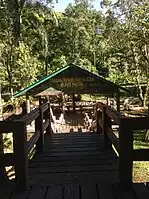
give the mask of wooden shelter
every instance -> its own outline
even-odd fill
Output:
[[[75,93],[82,94],[92,94],[99,93],[106,96],[116,94],[117,102],[117,109],[119,112],[120,108],[120,91],[124,92],[128,91],[128,90],[102,77],[85,69],[73,64],[69,64],[61,68],[55,72],[38,81],[26,88],[20,91],[14,95],[14,97],[18,97],[22,95],[26,94],[27,104],[28,104],[30,95],[34,96],[44,91],[50,87],[52,87],[65,93],[74,95]]]

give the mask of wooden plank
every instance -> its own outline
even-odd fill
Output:
[[[68,143],[75,144],[79,143],[77,144],[82,143],[101,143],[103,140],[103,136],[99,138],[90,139],[92,138],[87,139],[81,138],[77,139],[73,138],[75,139],[71,138],[73,139],[52,139],[50,140],[45,137],[44,137],[46,142],[44,143],[49,143],[53,144],[51,143],[55,144],[53,143],[66,144],[70,144]]]
[[[114,190],[116,194],[116,198],[119,199],[135,199],[135,197],[132,191],[132,189],[125,189],[125,187],[124,187],[119,183],[118,183],[114,185]]]
[[[69,185],[65,185],[64,188],[64,194],[63,199],[80,199],[80,192],[79,185],[67,184]]]
[[[89,199],[94,198],[92,199],[97,199],[100,197],[97,195],[98,193],[97,189],[96,184],[89,183],[91,184],[85,184],[81,186],[81,199]]]
[[[48,153],[45,153],[44,151],[44,156],[54,157],[65,156],[77,156],[81,155],[84,156],[82,155],[86,156],[91,155],[89,156],[93,155],[97,155],[97,156],[101,154],[101,152],[99,151],[89,151],[75,152],[76,151],[69,153],[65,152],[55,153],[49,154],[49,150],[48,152],[47,150]]]
[[[79,171],[77,172],[66,172],[44,173],[34,173],[34,174],[30,172],[30,183],[34,184],[38,184],[36,183],[43,185],[43,184],[50,185],[54,183],[54,184],[69,183],[77,183],[92,182],[96,181],[98,183],[117,183],[118,181],[118,171],[97,171],[83,172]]]
[[[136,161],[149,161],[149,149],[137,149],[133,151],[133,160]]]
[[[45,153],[47,152],[54,153],[69,152],[79,152],[77,151],[83,152],[87,151],[89,152],[94,151],[99,152],[101,151],[102,153],[103,149],[104,151],[103,146],[98,145],[84,146],[82,145],[78,146],[78,148],[74,146],[67,146],[67,144],[65,148],[65,146],[52,146],[50,147],[46,145],[45,148]]]
[[[103,135],[101,134],[98,135],[100,136],[74,136],[66,137],[68,136],[63,136],[57,137],[59,136],[53,136],[55,137],[51,136],[50,138],[50,135],[48,139],[47,134],[45,134],[45,136],[48,142],[49,141],[58,141],[56,140],[63,141],[73,141],[71,140],[77,141],[81,141],[79,140],[84,141],[95,141],[97,138],[97,141],[101,139],[102,139]]]
[[[92,137],[96,136],[94,137],[98,136],[96,137],[100,136],[98,133],[94,132],[94,133],[89,131],[87,132],[81,132],[77,133],[79,132],[65,133],[61,133],[53,134],[52,137],[62,137],[60,136],[67,137],[76,137],[81,136],[84,137],[82,136],[87,137]]]
[[[35,186],[35,184],[32,188],[30,193],[27,199],[45,199],[45,196],[47,192],[47,187],[43,186]]]
[[[96,161],[97,160],[92,161],[94,160],[90,161],[92,160],[87,161],[89,160],[85,161],[86,160],[80,161],[75,161],[77,160],[72,161],[68,161],[50,162],[51,161],[47,162],[37,162],[39,163],[35,162],[37,163],[31,162],[33,163],[29,165],[29,168],[33,168],[40,167],[40,165],[44,168],[51,167],[49,168],[61,166],[62,167],[66,166],[70,166],[71,168],[72,164],[74,166],[87,166],[91,165],[89,166],[98,165],[113,165],[117,164],[115,160],[111,160],[105,159],[107,160],[100,160]]]
[[[0,121],[0,133],[6,133],[15,132],[16,128],[17,128],[16,125],[15,121],[11,121],[10,120],[6,121]]]
[[[30,194],[31,190],[31,186],[29,187],[28,188],[26,191],[22,192],[14,191],[11,196],[10,199],[28,199],[28,195]]]
[[[107,132],[107,134],[112,144],[113,144],[119,154],[120,148],[120,141],[118,137],[117,139],[117,137],[113,132],[112,128],[109,128]]]
[[[35,109],[28,114],[23,116],[18,120],[24,122],[25,122],[26,125],[29,124],[39,116],[39,109],[37,108]]]
[[[103,150],[99,150],[101,151],[82,151],[81,153],[79,152],[75,152],[75,151],[70,153],[62,152],[53,153],[49,154],[49,150],[48,153],[43,152],[45,153],[41,155],[48,157],[53,157],[68,156],[66,157],[73,156],[89,156],[96,155],[97,156],[103,153]],[[113,157],[117,157],[114,155],[114,151],[113,153]],[[108,154],[107,151],[106,154]]]
[[[50,167],[32,167],[34,168],[30,167],[29,170],[29,172],[33,174],[36,173],[59,173],[57,172],[61,173],[66,172],[64,173],[73,172],[82,172],[99,171],[117,171],[117,165],[115,164],[111,164],[113,165],[88,165],[82,166],[78,165],[74,166],[66,166]]]
[[[64,146],[71,145],[76,145],[76,146],[80,144],[80,145],[83,144],[81,145],[85,144],[84,145],[96,144],[104,146],[103,145],[103,138],[99,139],[100,140],[94,139],[96,140],[89,140],[91,141],[87,140],[80,140],[82,139],[78,140],[62,140],[64,141],[60,140],[52,140],[50,141],[46,140],[46,137],[45,139],[45,145],[53,146],[52,145],[52,144],[55,145],[64,145],[62,146],[66,145]]]
[[[45,147],[50,148],[48,149],[52,148],[50,149],[54,148],[52,149],[57,148],[65,148],[63,147],[67,148],[65,147],[70,148],[75,148],[79,147],[77,148],[84,147],[90,147],[88,148],[102,145],[102,141],[100,142],[83,142],[85,143],[78,142],[77,144],[75,143],[61,143],[57,142],[53,143],[49,143],[45,142]]]
[[[52,141],[49,142],[45,140],[45,144],[48,148],[49,145],[49,147],[56,146],[67,146],[69,147],[70,145],[73,146],[83,145],[81,146],[86,145],[88,146],[93,145],[100,145],[98,146],[102,145],[103,147],[103,138],[99,140],[97,140],[91,141],[93,140],[89,141],[85,141],[79,140],[81,141],[74,141],[76,140],[72,141],[71,140],[69,141],[59,141],[57,140],[52,142]]]
[[[89,131],[87,132],[79,132],[65,133],[61,133],[53,134],[52,137],[62,137],[60,136],[65,137],[75,137],[82,136],[86,137],[86,136],[90,137],[94,136],[92,137],[97,136],[97,137],[100,136],[98,133],[94,132],[94,133]]]
[[[39,129],[38,131],[37,129],[34,135],[33,135],[27,143],[28,147],[28,153],[31,151],[34,146],[34,143],[35,145],[40,136],[39,132],[40,133]]]
[[[50,138],[50,135],[48,138],[48,134],[45,134],[45,137],[47,137],[47,140],[57,140],[58,139],[64,141],[62,140],[67,140],[65,141],[70,140],[74,140],[72,139],[77,140],[81,140],[79,139],[83,140],[87,140],[90,141],[88,140],[102,139],[100,138],[104,136],[102,134],[98,134],[98,136],[96,135],[91,135],[87,136],[89,135],[83,136],[85,135],[81,136],[83,135],[71,136],[61,136],[60,137],[61,133],[59,133],[59,136],[53,136],[53,133]],[[57,135],[56,133],[55,135]]]
[[[45,131],[49,125],[50,120],[48,119],[47,118],[45,123],[43,123],[43,131]]]
[[[0,165],[3,166],[13,166],[15,163],[15,157],[13,153],[8,153],[4,154],[0,154]]]
[[[118,183],[116,184],[114,184],[114,189],[113,187],[116,197],[116,199],[135,199],[135,198],[131,190],[127,191],[129,190],[125,190],[125,188]]]
[[[99,193],[99,198],[102,199],[116,199],[116,194],[114,188],[113,189],[112,185],[106,184],[102,185],[104,184],[97,184],[97,188]]]
[[[121,119],[125,119],[126,120],[128,125],[129,125],[129,127],[135,130],[148,129],[149,129],[149,118],[147,117],[129,117],[121,116]]]
[[[48,103],[43,103],[45,104],[40,105],[40,107],[43,113],[44,112],[49,108],[49,107]]]
[[[108,106],[106,106],[106,110],[107,108],[106,112],[109,117],[113,120],[114,120],[115,123],[119,125],[120,123],[120,116],[119,112],[113,109]]]
[[[142,183],[140,183],[136,184],[138,183],[132,185],[132,186],[134,193],[136,197],[136,199],[148,199],[149,197],[149,189]]]
[[[6,187],[1,184],[0,189],[0,198],[3,199],[10,199],[11,195],[12,195],[12,191],[11,188]],[[1,183],[2,183],[2,182],[1,181]]]
[[[50,153],[57,152],[69,152],[67,153],[76,152],[86,152],[84,151],[90,152],[94,152],[95,150],[95,152],[100,150],[101,149],[103,148],[100,146],[97,147],[87,148],[80,147],[82,148],[70,148],[56,149],[49,149],[45,148],[44,152],[46,153],[47,152],[52,152]]]
[[[48,138],[47,135],[48,134],[45,134],[45,137],[47,141],[57,141],[58,140],[62,142],[67,141],[65,142],[72,141],[77,141],[75,142],[80,141],[84,142],[83,141],[87,142],[87,141],[89,142],[93,141],[97,141],[97,142],[103,138],[103,135],[101,134],[99,134],[99,136],[92,137],[94,136],[90,137],[92,136],[88,136],[84,137],[86,136],[82,136],[76,137],[77,136],[72,137],[68,137],[70,138],[62,136],[63,137],[60,137],[56,136],[58,137],[52,137],[52,134],[50,139],[50,135]]]
[[[95,141],[97,138],[97,141],[101,139],[103,136],[104,135],[98,134],[101,136],[71,136],[73,137],[69,136],[71,137],[64,136],[60,137],[62,136],[58,137],[59,136],[55,137],[50,136],[52,137],[50,138],[49,136],[49,140],[47,137],[47,141],[54,141],[58,140],[63,141],[73,141],[71,140],[77,141],[81,140],[82,141]]]
[[[64,191],[62,186],[54,185],[56,186],[53,186],[49,187],[48,191],[46,195],[45,199],[62,199],[63,197],[63,191]]]
[[[82,155],[76,156],[71,156],[71,154],[67,156],[51,156],[53,157],[49,156],[41,156],[40,154],[39,158],[37,155],[37,158],[32,158],[34,159],[30,160],[30,163],[42,162],[46,162],[50,161],[50,162],[69,161],[84,161],[89,160],[87,161],[92,160],[90,161],[95,160],[99,160],[103,161],[109,159],[107,160],[112,160],[117,161],[118,158],[112,153],[105,153],[107,154],[102,153],[101,154],[97,156],[93,154],[94,155],[89,155],[83,156],[85,155],[80,156]],[[48,155],[50,155],[49,153]]]

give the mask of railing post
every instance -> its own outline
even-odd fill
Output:
[[[46,112],[46,118],[50,119],[49,120],[49,124],[46,130],[47,135],[48,134],[52,134],[51,122],[51,118],[50,107],[50,103],[48,103],[48,108]]]
[[[106,106],[104,106],[103,109],[103,125],[104,139],[104,148],[107,149],[112,149],[112,144],[107,134],[109,126],[110,128],[111,126],[111,120],[108,116],[106,112]]]
[[[101,114],[102,114],[100,110],[96,109],[96,123],[97,129],[97,133],[101,133],[102,131],[102,129],[100,125],[99,120],[101,118]]]
[[[133,160],[133,134],[132,129],[129,123],[129,121],[123,118],[123,120],[121,117],[120,122],[119,133],[120,145],[119,162],[119,173],[120,183],[126,188],[131,188],[132,182],[132,178]]]
[[[43,124],[43,112],[40,106],[39,109],[39,116],[35,121],[35,133],[38,129],[39,130],[40,136],[36,144],[36,152],[38,153],[43,152],[44,146],[44,139]]]
[[[27,137],[26,124],[22,121],[16,121],[15,120],[14,125],[16,125],[16,131],[14,132],[13,141],[14,150],[15,158],[15,168],[16,182],[17,188],[19,191],[23,191],[27,189],[28,185],[28,158],[27,141]]]

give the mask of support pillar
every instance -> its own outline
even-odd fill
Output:
[[[29,96],[30,95],[26,94],[26,114],[30,113],[30,103]]]
[[[39,107],[40,107],[42,103],[41,96],[39,96]]]
[[[120,112],[120,92],[121,91],[117,90],[116,97],[117,109],[118,112]]]
[[[72,95],[73,105],[73,110],[75,110],[75,94]]]

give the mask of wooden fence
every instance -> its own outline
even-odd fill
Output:
[[[44,148],[44,132],[51,134],[52,132],[51,124],[51,120],[54,120],[48,103],[46,103],[37,108],[27,115],[25,115],[16,120],[0,121],[0,134],[13,132],[13,153],[0,154],[0,166],[14,166],[15,169],[16,183],[19,190],[23,190],[27,188],[28,184],[28,156],[31,150],[35,147],[37,153],[42,152]],[[113,109],[101,103],[96,103],[96,120],[97,132],[104,132],[104,145],[106,149],[112,149],[112,143],[117,151],[119,155],[119,175],[120,181],[125,187],[130,187],[132,183],[132,171],[133,161],[149,161],[149,149],[133,149],[133,130],[149,129],[149,118],[145,117],[130,118],[120,115],[120,113]],[[27,141],[27,125],[34,121],[35,123],[35,131],[32,137]],[[117,137],[113,131],[112,125],[117,125],[118,129],[118,135]]]
[[[50,134],[52,130],[51,127],[49,105],[50,104],[46,103],[35,109],[30,113],[27,115],[25,115],[16,120],[0,121],[0,132],[1,134],[5,133],[9,133],[12,132],[13,134],[13,153],[10,153],[0,154],[0,164],[3,166],[14,166],[17,188],[20,190],[24,190],[27,188],[28,184],[28,156],[31,150],[35,147],[37,153],[42,152],[44,147],[44,132],[48,133]],[[34,121],[35,123],[35,131],[33,136],[27,141],[27,125]]]
[[[121,183],[126,187],[131,187],[132,183],[132,177],[133,161],[149,161],[149,149],[134,149],[133,146],[133,131],[136,130],[140,130],[149,129],[149,118],[147,117],[139,117],[133,118],[120,115],[120,113],[104,104],[100,103],[97,103],[96,107],[97,123],[97,131],[103,131],[104,133],[104,145],[106,149],[108,149],[112,148],[112,144],[113,144],[119,155],[119,178]],[[117,125],[118,127],[118,135],[117,137],[113,131],[112,126],[113,125]]]

